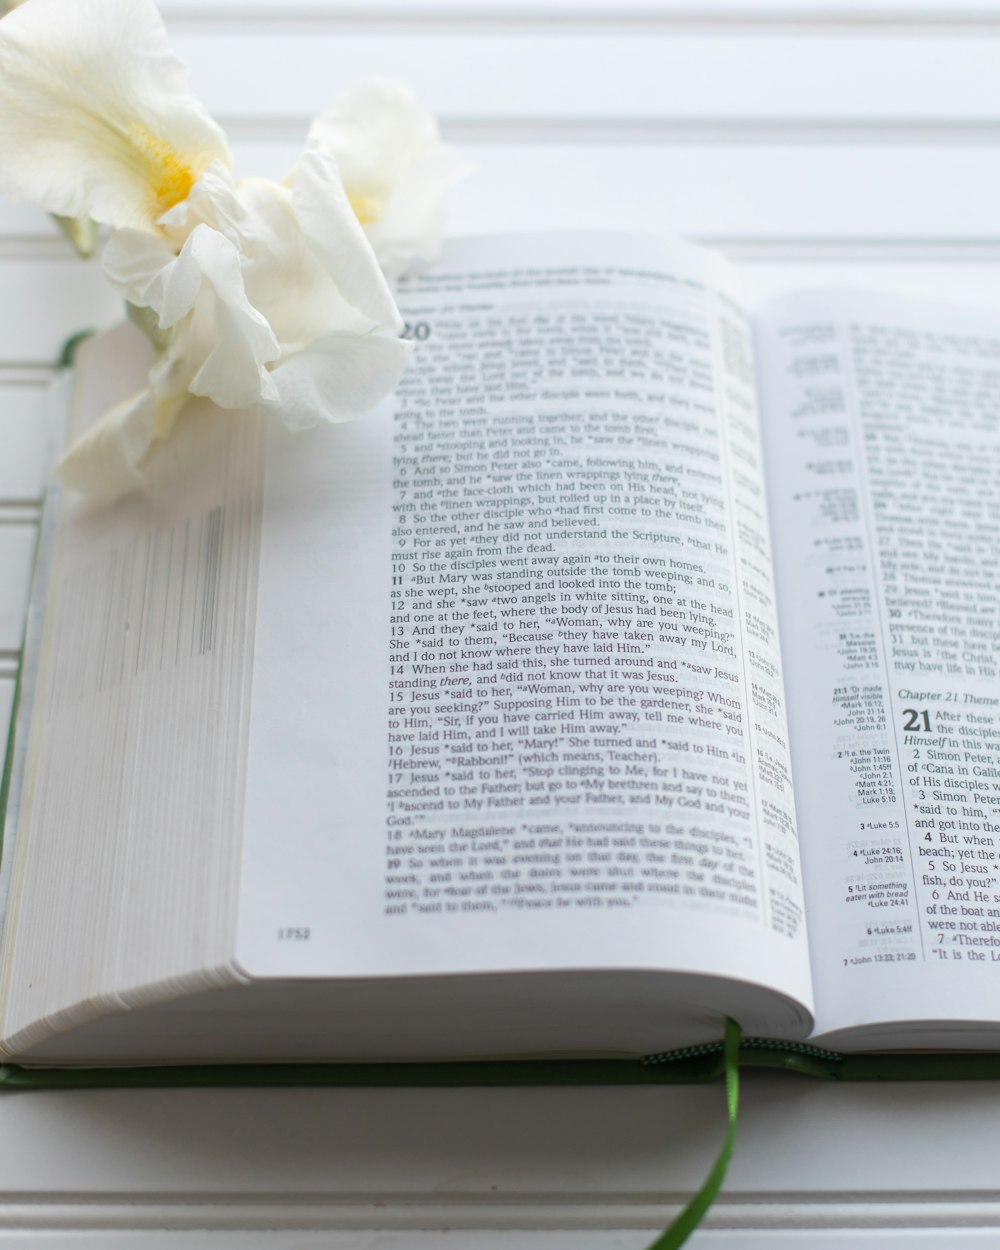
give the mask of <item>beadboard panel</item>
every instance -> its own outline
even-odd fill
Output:
[[[584,1229],[565,1231],[520,1228],[515,1231],[451,1230],[304,1231],[297,1228],[291,1235],[281,1223],[268,1231],[250,1230],[226,1231],[99,1228],[57,1233],[36,1229],[7,1233],[0,1230],[0,1247],[16,1246],[29,1250],[91,1250],[98,1247],[113,1250],[134,1250],[139,1245],[148,1250],[287,1250],[438,1250],[449,1246],[461,1250],[587,1250],[647,1250],[653,1234],[648,1230]],[[710,1229],[700,1230],[691,1250],[954,1250],[957,1246],[986,1250],[995,1246],[995,1231],[951,1226],[932,1230],[898,1230],[804,1232],[797,1230],[772,1230],[736,1233]]]
[[[1000,238],[1000,166],[993,149],[984,147],[830,146],[812,144],[720,145],[620,143],[469,144],[464,150],[474,169],[453,192],[451,216],[458,230],[601,228],[613,221],[622,230],[658,233],[673,231],[725,246],[728,240],[898,239],[907,238],[965,241]]]
[[[6,503],[37,502],[42,495],[49,462],[50,437],[46,386],[50,374],[42,370],[32,372],[0,370],[0,449],[0,499]]]
[[[37,529],[33,524],[20,521],[5,523],[0,515],[0,585],[3,589],[0,595],[0,655],[15,653],[20,646]]]
[[[264,1250],[512,1250],[647,1250],[658,1229],[654,1225],[624,1228],[595,1221],[596,1227],[575,1227],[571,1230],[527,1227],[469,1228],[464,1225],[433,1229],[384,1227],[316,1230],[269,1216],[274,1221],[266,1228],[245,1228],[246,1216],[239,1230],[155,1228],[136,1223],[122,1227],[119,1209],[107,1210],[107,1223],[98,1223],[105,1211],[98,1202],[86,1208],[88,1227],[54,1232],[47,1225],[47,1208],[37,1208],[38,1221],[27,1217],[24,1228],[10,1233],[0,1229],[0,1247],[23,1247],[27,1250],[82,1250],[107,1246],[115,1250]],[[865,1229],[853,1228],[726,1230],[704,1227],[690,1244],[692,1250],[957,1250],[994,1250],[997,1232],[946,1224],[932,1229],[896,1228]],[[174,1213],[173,1205],[162,1209]]]
[[[865,142],[853,144],[785,140],[767,143],[649,141],[640,125],[609,142],[561,137],[460,141],[457,146],[473,169],[454,190],[449,205],[449,225],[458,232],[516,229],[604,228],[615,222],[621,230],[661,233],[672,231],[724,244],[726,240],[901,240],[971,243],[1000,240],[1000,165],[995,146],[985,143]],[[0,202],[0,255],[19,260],[33,247],[38,259],[71,254],[48,218],[32,208]],[[302,150],[306,124],[280,138],[237,135],[233,146],[237,172],[281,178]],[[84,282],[87,268],[76,263],[77,282]]]
[[[0,669],[0,760],[5,758],[7,736],[13,704],[15,685],[15,678]]]
[[[348,1228],[362,1208],[384,1205],[384,1227],[513,1224],[544,1226],[537,1209],[556,1194],[576,1226],[593,1226],[602,1207],[605,1227],[629,1227],[628,1203],[642,1210],[641,1223],[654,1226],[701,1181],[725,1133],[725,1093],[719,1083],[710,1087],[415,1090],[313,1089],[42,1092],[4,1096],[4,1129],[20,1147],[6,1159],[0,1192],[0,1227],[8,1203],[77,1206],[85,1194],[101,1195],[105,1203],[149,1209],[173,1192],[217,1210],[223,1228],[241,1203],[271,1211],[294,1204],[300,1224],[310,1226],[302,1212],[310,1203],[325,1206],[324,1223]],[[734,1208],[751,1227],[789,1226],[788,1206],[798,1205],[797,1224],[837,1226],[830,1209],[841,1204],[854,1227],[892,1225],[908,1203],[942,1204],[951,1188],[954,1201],[1000,1230],[995,1152],[988,1149],[1000,1117],[1000,1082],[963,1082],[835,1085],[802,1077],[753,1073],[744,1078],[739,1148],[712,1225],[731,1228]],[[959,1132],[982,1148],[975,1158],[969,1150],[962,1185],[955,1186],[941,1146]],[[822,1154],[816,1126],[830,1139],[846,1141],[853,1130],[852,1149],[822,1172],[807,1152],[810,1140]],[[745,1207],[766,1198],[784,1205],[780,1217],[762,1210],[748,1219]],[[889,1154],[905,1130],[907,1150]],[[184,1226],[180,1215],[163,1223]],[[62,1149],[50,1154],[56,1134]]]
[[[50,259],[44,255],[32,259],[27,248],[15,247],[10,258],[0,257],[0,353],[0,366],[53,366],[58,359],[67,338],[85,329],[109,326],[122,317],[122,300],[112,291],[96,265],[81,264],[61,242]]]
[[[476,5],[467,0],[300,0],[280,5],[273,0],[216,0],[196,6],[189,0],[162,0],[159,7],[169,18],[193,21],[225,20],[233,15],[265,15],[279,22],[297,14],[319,15],[331,19],[362,16],[371,21],[373,14],[434,20],[442,16],[519,23],[527,18],[557,15],[564,20],[583,22],[599,17],[620,23],[635,19],[706,23],[729,23],[736,20],[762,24],[804,25],[820,22],[826,24],[863,22],[889,25],[893,29],[930,22],[958,26],[1000,16],[1000,0],[848,0],[686,0],[627,0],[626,4],[607,0],[494,0]]]
[[[506,1237],[506,1246],[562,1246],[555,1234],[570,1230],[588,1245],[644,1248],[704,1175],[723,1133],[724,1093],[716,1087],[670,1089],[121,1091],[11,1095],[4,1102],[4,1134],[19,1145],[8,1159],[0,1195],[0,1232],[32,1228],[49,1236],[130,1230],[137,1246],[157,1246],[155,1230],[206,1237],[205,1246],[227,1245],[224,1234],[273,1232],[268,1247],[310,1245],[306,1235],[323,1230],[330,1246],[491,1245],[488,1236]],[[701,1244],[721,1250],[778,1246],[791,1250],[846,1250],[846,1245],[882,1250],[939,1250],[958,1245],[995,1246],[1000,1230],[993,1143],[1000,1110],[1000,1087],[995,1082],[839,1087],[800,1078],[753,1074],[745,1079],[740,1140],[724,1195],[709,1214]],[[954,1160],[963,1142],[960,1183]]]
[[[942,32],[935,36],[904,34],[892,39],[851,33],[822,38],[781,32],[749,35],[601,31],[582,35],[547,29],[516,34],[422,29],[419,23],[398,32],[396,24],[373,25],[367,34],[334,23],[304,24],[292,20],[270,28],[242,22],[237,30],[209,25],[194,32],[178,21],[173,30],[175,48],[191,67],[195,90],[219,118],[267,116],[274,120],[308,117],[328,106],[337,92],[353,82],[381,74],[408,82],[428,107],[446,116],[532,118],[666,118],[919,119],[996,121],[1000,116],[1000,94],[995,90],[1000,46],[996,37]],[[284,77],[280,94],[260,89],[274,77],[276,65],[294,65],[297,71]],[[887,71],[887,50],[891,48],[891,73]]]

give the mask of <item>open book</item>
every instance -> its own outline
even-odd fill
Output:
[[[43,544],[3,851],[2,1052],[37,1064],[640,1054],[719,1038],[727,1015],[751,1034],[842,1047],[1000,1048],[1000,680],[1000,317],[845,293],[794,294],[748,314],[721,258],[685,245],[595,235],[460,242],[400,291],[414,358],[393,403],[365,422],[290,435],[249,414],[192,409],[153,458],[150,490],[102,510],[63,496]],[[71,416],[77,430],[143,378],[142,344],[122,330],[81,352]]]

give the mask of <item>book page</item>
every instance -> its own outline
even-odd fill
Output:
[[[792,742],[820,1033],[889,1021],[997,1021],[996,989],[1000,982],[1000,681],[998,677],[1000,522],[1000,316],[899,303],[882,297],[825,292],[775,301],[760,313],[757,338],[762,407]],[[953,1023],[924,1039],[930,1044],[955,1042]]]
[[[453,246],[437,268],[406,283],[400,297],[415,355],[393,407],[362,424],[272,439],[264,528],[239,959],[253,975],[396,974],[560,967],[679,968],[764,982],[808,1002],[803,917],[747,324],[718,259],[696,249],[600,238],[470,242]]]

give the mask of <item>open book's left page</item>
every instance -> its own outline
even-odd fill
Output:
[[[694,248],[592,237],[472,241],[452,246],[439,266],[406,284],[401,299],[415,358],[392,409],[354,426],[271,437],[265,502],[238,948],[240,964],[252,977],[371,977],[580,969],[686,972],[702,1037],[718,1036],[719,1011],[738,1013],[753,1031],[802,1034],[809,1016],[810,992],[749,336],[722,262]],[[699,979],[729,978],[708,1008]]]

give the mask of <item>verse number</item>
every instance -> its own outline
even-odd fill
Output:
[[[405,322],[401,335],[402,339],[407,340],[426,341],[429,337],[431,332],[429,323],[420,321],[415,323]]]
[[[286,927],[277,929],[277,936],[279,941],[309,941],[311,936],[311,931],[309,927]]]
[[[903,729],[906,733],[916,732],[931,732],[931,724],[928,710],[903,709],[904,722]]]

